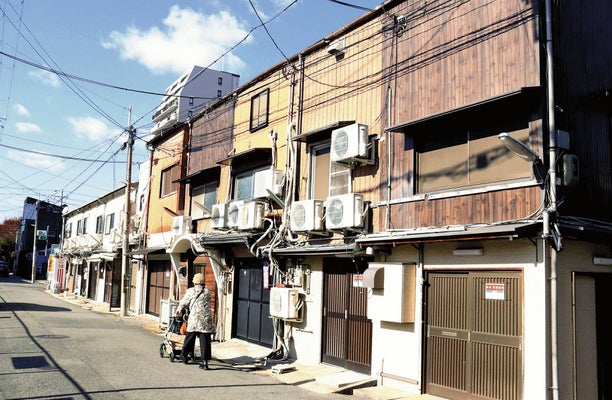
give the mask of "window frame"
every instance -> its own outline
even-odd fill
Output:
[[[250,103],[250,119],[249,128],[251,132],[261,129],[268,126],[269,120],[269,96],[270,90],[267,88],[252,97]]]
[[[178,192],[179,187],[179,183],[177,181],[180,177],[180,169],[179,164],[175,164],[161,170],[159,196],[160,198],[168,196]]]
[[[198,185],[193,185],[190,190],[190,200],[191,198],[190,207],[190,215],[193,218],[203,218],[210,217],[210,212],[212,212],[212,206],[216,204],[217,198],[217,192],[219,187],[219,183],[218,179],[213,181],[208,181]],[[210,210],[208,212],[198,206],[199,203],[195,200],[200,196],[193,193],[202,188],[205,190],[202,192],[203,200],[202,205]],[[207,201],[211,202],[209,197],[207,196],[213,193],[212,203],[207,204]]]
[[[106,215],[105,220],[104,227],[105,225],[105,235],[109,235],[112,233],[112,229],[114,229],[114,227],[115,213],[111,213]]]
[[[95,233],[98,234],[103,234],[104,230],[104,220],[103,215],[98,215],[96,218],[96,224]]]

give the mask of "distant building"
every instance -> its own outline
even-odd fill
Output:
[[[154,126],[151,133],[157,134],[164,128],[169,127],[176,123],[184,122],[193,114],[202,109],[211,102],[236,89],[239,84],[239,75],[198,66],[194,66],[191,70],[185,73],[168,87],[160,105],[153,116]]]
[[[14,273],[25,278],[31,278],[32,268],[32,254],[34,247],[34,239],[36,236],[36,273],[39,277],[44,278],[46,274],[46,267],[51,247],[60,243],[62,231],[62,206],[53,204],[30,197],[27,197],[24,201],[24,205],[21,225],[17,234],[15,252],[15,258]]]

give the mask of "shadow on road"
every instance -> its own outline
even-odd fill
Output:
[[[70,312],[73,311],[69,308],[63,307],[49,306],[33,303],[18,303],[0,302],[0,311],[29,311],[52,312]]]

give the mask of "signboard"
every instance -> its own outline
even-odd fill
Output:
[[[37,240],[47,240],[47,231],[45,230],[37,230]]]
[[[505,300],[505,283],[485,283],[485,299],[496,300]]]
[[[361,274],[357,274],[353,275],[353,287],[355,287],[359,288],[363,287],[363,275]]]

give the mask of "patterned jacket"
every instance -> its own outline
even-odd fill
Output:
[[[188,289],[184,296],[179,303],[177,310],[179,314],[183,309],[188,308],[189,310],[189,317],[187,323],[187,332],[196,332],[213,333],[215,330],[213,320],[213,313],[211,307],[211,294],[209,290],[201,285],[196,285],[193,287]]]

